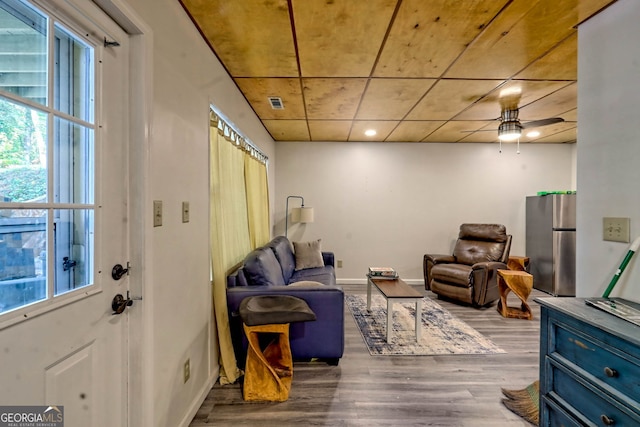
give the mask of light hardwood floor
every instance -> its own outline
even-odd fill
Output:
[[[468,427],[532,426],[501,405],[501,387],[509,389],[522,389],[538,378],[539,346],[539,305],[532,299],[550,296],[534,289],[529,301],[534,315],[534,320],[504,319],[496,310],[496,303],[485,309],[476,309],[440,300],[432,293],[416,287],[505,350],[507,354],[485,355],[410,356],[370,356],[351,313],[345,307],[345,353],[338,366],[329,366],[320,362],[298,363],[294,365],[293,384],[288,401],[280,403],[255,403],[242,401],[241,385],[214,386],[189,427],[220,426],[462,426]],[[345,293],[366,293],[366,285],[345,285]],[[518,306],[518,300],[510,293],[508,306]]]

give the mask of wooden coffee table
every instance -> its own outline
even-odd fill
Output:
[[[423,295],[400,279],[392,279],[394,280],[372,278],[367,275],[367,311],[370,311],[371,303],[371,287],[374,285],[387,301],[386,343],[390,342],[392,326],[393,303],[415,303],[415,327],[416,341],[420,341],[421,332],[422,302]]]

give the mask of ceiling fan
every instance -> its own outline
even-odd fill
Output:
[[[527,122],[528,123],[521,123],[518,117],[520,109],[516,108],[502,110],[500,120],[501,122],[498,128],[498,137],[500,141],[514,141],[519,139],[523,130],[545,126],[557,123],[564,122],[564,119],[557,117]]]
[[[500,92],[499,100],[501,108],[501,116],[497,119],[501,122],[497,129],[501,153],[501,142],[507,142],[518,141],[517,153],[520,154],[519,145],[519,140],[523,130],[536,128],[553,124],[564,122],[564,118],[556,117],[521,123],[519,116],[519,109],[518,105],[521,97],[521,89],[517,87],[513,87],[504,89]],[[477,131],[495,131],[495,129],[481,129]],[[467,132],[475,132],[473,131],[464,131]]]

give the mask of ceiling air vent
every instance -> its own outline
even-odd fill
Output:
[[[272,108],[275,109],[284,109],[283,103],[281,98],[279,97],[268,97],[269,102]]]

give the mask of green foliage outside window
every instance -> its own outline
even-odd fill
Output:
[[[43,114],[0,98],[0,195],[14,202],[21,202],[33,200],[46,194],[46,142],[43,137],[46,133],[46,124],[43,119]]]
[[[0,99],[0,133],[0,168],[4,168],[8,166],[20,166],[40,164],[45,154],[43,137],[45,128],[45,124],[38,121],[38,114],[33,110]]]
[[[0,196],[11,199],[7,201],[20,202],[33,201],[46,193],[46,186],[47,172],[45,168],[39,167],[14,167],[6,169],[0,169]]]

